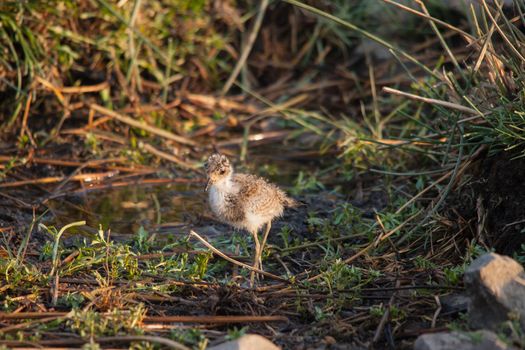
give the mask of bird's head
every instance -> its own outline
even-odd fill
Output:
[[[233,168],[229,161],[227,157],[219,153],[215,153],[210,156],[205,164],[205,168],[207,177],[207,181],[205,190],[207,191],[210,186],[214,184],[218,183],[227,179],[231,176],[233,172]]]

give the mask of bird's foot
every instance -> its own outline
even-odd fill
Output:
[[[265,271],[263,270],[262,259],[259,259],[258,264],[258,269],[262,271]],[[259,280],[263,280],[264,279],[264,275],[260,274],[258,274],[258,276]]]
[[[253,288],[255,286],[256,282],[258,283],[260,279],[260,277],[258,273],[254,271],[251,271],[250,276],[250,288]]]

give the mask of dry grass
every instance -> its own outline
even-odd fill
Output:
[[[3,132],[0,136],[0,286],[0,346],[21,347],[29,344],[48,347],[110,346],[114,348],[191,347],[201,349],[249,331],[264,334],[286,347],[337,343],[342,346],[409,347],[417,335],[462,325],[459,309],[444,311],[442,297],[462,291],[461,276],[466,264],[488,247],[482,236],[484,218],[462,218],[449,195],[467,187],[473,170],[486,155],[509,149],[523,155],[522,100],[521,11],[514,18],[482,0],[482,11],[455,25],[432,16],[436,8],[422,4],[410,9],[386,0],[384,6],[392,12],[409,14],[414,41],[407,44],[397,35],[382,40],[380,31],[367,30],[367,4],[358,0],[352,9],[343,1],[261,3],[224,1],[120,1],[116,3],[101,0],[51,3],[0,4],[0,89]],[[223,253],[214,254],[188,235],[191,229],[212,228],[231,233],[211,219],[203,203],[201,161],[215,148],[236,158],[241,168],[261,166],[253,170],[288,185],[288,190],[307,204],[278,222],[265,255],[268,276],[254,290],[246,287],[247,270],[240,268],[249,255],[245,235],[206,236]],[[107,193],[116,196],[104,210],[124,206],[137,209],[131,222],[148,215],[146,228],[115,233],[114,222],[99,228],[92,218],[104,217],[95,204]],[[382,61],[356,51],[361,35],[380,43],[392,52],[394,59]],[[71,229],[63,225],[66,210],[75,214],[73,221],[89,219],[87,225]],[[166,206],[183,212],[186,222],[166,223]],[[191,210],[169,197],[175,192],[201,203]],[[130,189],[123,201],[116,189]]]

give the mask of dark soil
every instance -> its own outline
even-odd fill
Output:
[[[501,254],[510,255],[521,250],[521,246],[525,243],[525,210],[523,206],[525,202],[525,190],[524,186],[525,172],[525,158],[514,158],[513,153],[488,157],[479,161],[471,175],[471,180],[456,195],[451,198],[451,208],[456,208],[457,212],[452,216],[456,219],[460,219],[468,224],[471,231],[480,243],[494,249]]]

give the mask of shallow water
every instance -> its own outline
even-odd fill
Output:
[[[114,232],[120,234],[135,234],[141,225],[150,231],[162,223],[176,226],[192,220],[191,216],[205,211],[205,195],[200,187],[194,184],[190,185],[170,184],[168,185],[146,186],[132,186],[123,188],[97,191],[83,193],[83,195],[50,201],[49,206],[51,214],[51,223],[57,226],[62,226],[73,221],[86,220],[88,227],[98,228],[100,224],[105,229],[109,228]]]
[[[47,203],[50,210],[46,224],[60,227],[75,221],[85,220],[89,228],[96,229],[101,225],[104,230],[110,228],[113,236],[136,234],[141,226],[151,233],[168,234],[187,233],[189,227],[206,227],[214,224],[211,213],[208,208],[207,199],[203,184],[167,184],[142,186],[133,184],[127,187],[92,191],[87,191],[81,194],[52,200]],[[300,170],[306,171],[308,164],[292,163],[275,160],[271,163],[265,162],[259,166],[253,165],[262,163],[252,162],[249,167],[239,167],[239,172],[251,172],[261,175],[278,184],[285,187],[292,186]]]

